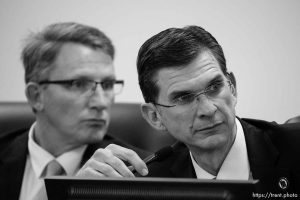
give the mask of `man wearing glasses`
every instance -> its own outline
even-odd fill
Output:
[[[57,23],[47,27],[41,32],[31,35],[28,39],[22,52],[22,58],[25,70],[26,94],[28,101],[36,117],[36,121],[29,130],[23,130],[10,135],[0,143],[6,146],[5,151],[1,153],[0,178],[1,198],[13,200],[38,200],[46,198],[43,177],[51,175],[75,175],[82,166],[81,175],[96,174],[89,168],[90,164],[95,168],[98,164],[92,157],[102,157],[103,152],[107,152],[116,147],[109,144],[118,142],[106,134],[110,119],[110,111],[115,95],[121,92],[124,82],[116,78],[113,64],[114,54],[114,48],[109,38],[98,29],[77,23]],[[121,149],[129,155],[128,161],[139,169],[138,165],[145,167],[142,161],[135,152],[127,149]],[[105,168],[99,167],[97,171],[98,177]],[[131,163],[131,159],[138,160]],[[90,160],[82,167],[89,158]]]
[[[296,124],[288,126],[259,120],[236,118],[235,108],[237,101],[237,95],[234,76],[227,71],[226,62],[222,48],[211,34],[199,26],[189,26],[184,28],[172,28],[162,31],[145,42],[140,49],[137,60],[137,67],[140,87],[146,103],[142,105],[142,112],[145,119],[156,129],[170,134],[176,138],[179,142],[175,149],[173,154],[164,160],[149,165],[149,176],[162,177],[183,177],[187,178],[241,180],[260,179],[259,190],[273,192],[299,191],[300,185],[300,161],[299,157],[300,149],[300,126]]]
[[[148,176],[155,177],[172,177],[208,179],[245,180],[256,179],[260,181],[257,191],[278,192],[294,192],[300,189],[300,147],[300,124],[293,124],[281,125],[259,120],[236,118],[235,108],[237,101],[236,81],[233,74],[228,72],[222,48],[211,34],[200,27],[190,26],[184,28],[171,28],[161,32],[147,40],[140,49],[137,60],[137,68],[140,87],[146,103],[142,104],[142,114],[151,126],[160,131],[170,134],[179,141],[173,148],[173,153],[164,159],[151,163],[148,167],[149,172]],[[111,165],[111,170],[120,171],[119,165]],[[120,160],[125,159],[117,156]]]

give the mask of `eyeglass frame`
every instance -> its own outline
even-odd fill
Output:
[[[85,92],[92,91],[93,93],[96,91],[98,83],[101,87],[105,92],[110,92],[109,90],[105,90],[103,86],[103,84],[107,83],[108,82],[113,82],[114,86],[116,84],[121,84],[121,87],[120,92],[116,93],[113,94],[116,95],[121,93],[124,86],[124,80],[113,80],[97,81],[89,79],[71,79],[67,80],[45,80],[37,82],[39,85],[48,84],[52,84],[65,85],[70,86],[70,87],[74,85],[74,82],[79,81],[84,81],[88,82],[93,83],[93,86],[90,88],[82,92],[83,93],[87,93]]]
[[[193,95],[193,99],[190,104],[192,104],[197,98],[199,96],[202,94],[206,95],[206,93],[207,93],[213,90],[214,89],[210,89],[209,91],[209,87],[210,88],[214,85],[211,85],[209,86],[197,93],[192,93],[188,95]],[[168,105],[162,104],[155,102],[151,102],[152,104],[168,108],[172,108],[178,106],[182,106],[178,104],[172,105]],[[229,87],[232,87],[233,84],[232,83],[230,80],[226,80],[228,81],[224,81],[227,82],[229,85]]]

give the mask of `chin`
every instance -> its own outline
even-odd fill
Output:
[[[213,135],[209,137],[207,137],[204,139],[199,139],[197,140],[195,145],[200,148],[202,149],[213,150],[218,148],[222,148],[227,142],[227,138],[221,135]]]
[[[85,132],[84,135],[85,139],[84,137],[85,142],[89,144],[101,142],[103,139],[106,133],[106,129],[105,131],[103,130],[89,130]]]

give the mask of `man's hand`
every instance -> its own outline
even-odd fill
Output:
[[[134,177],[134,175],[125,164],[123,161],[130,163],[136,170],[140,175],[144,176],[148,174],[148,170],[146,165],[142,159],[132,150],[114,144],[110,144],[104,149],[98,149],[89,160],[85,163],[83,167],[78,171],[77,176],[88,177]]]

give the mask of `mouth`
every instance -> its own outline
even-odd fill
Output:
[[[214,129],[220,126],[222,123],[221,121],[215,123],[199,128],[201,129],[197,129],[196,132],[203,131],[209,131]]]
[[[85,122],[83,123],[85,123],[89,125],[96,126],[102,126],[106,125],[106,123],[107,121],[103,119],[88,119],[83,121]]]

